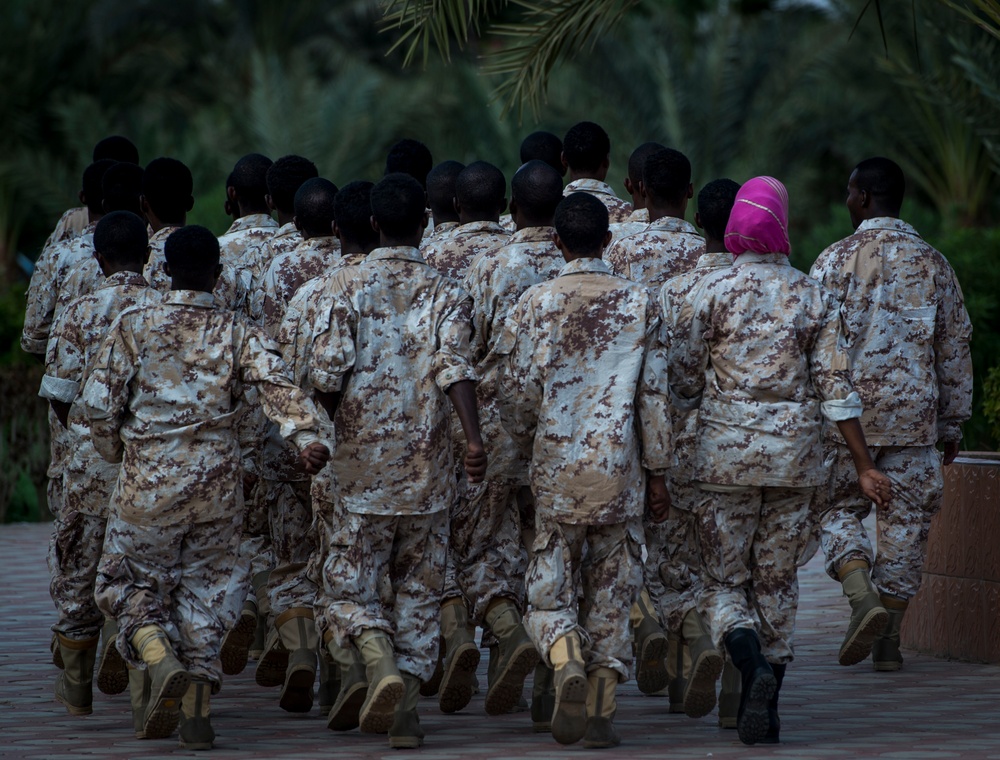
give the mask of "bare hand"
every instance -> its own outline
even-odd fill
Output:
[[[654,522],[661,523],[669,517],[671,503],[665,480],[665,476],[660,475],[658,476],[650,476],[647,481],[647,504],[652,518]]]
[[[879,507],[884,507],[888,505],[891,499],[892,491],[892,487],[890,479],[878,470],[874,469],[867,469],[859,475],[859,484],[863,493]]]
[[[483,481],[487,468],[487,456],[482,445],[469,444],[465,458],[465,468],[467,475],[468,483],[478,483]]]
[[[330,451],[326,446],[318,442],[313,442],[308,445],[299,453],[305,470],[310,475],[314,475],[321,471],[330,458]]]
[[[943,465],[947,466],[952,464],[958,455],[960,450],[960,443],[957,441],[946,441],[943,443],[944,455]]]

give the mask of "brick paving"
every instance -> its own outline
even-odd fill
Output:
[[[849,609],[837,586],[824,575],[818,557],[801,572],[802,600],[798,623],[797,660],[790,666],[782,694],[782,745],[743,747],[734,732],[717,728],[714,714],[699,720],[665,713],[666,699],[643,697],[631,681],[620,689],[617,724],[624,738],[620,748],[603,752],[631,758],[905,758],[1000,758],[1000,667],[947,661],[908,652],[902,672],[877,674],[864,664],[842,669],[835,659]],[[56,672],[48,655],[49,629],[54,613],[47,593],[46,525],[2,525],[0,535],[0,758],[141,758],[201,756],[178,748],[175,740],[145,741],[133,739],[127,694],[110,697],[96,692],[93,716],[72,718],[51,697]],[[434,700],[423,700],[419,711],[427,736],[422,750],[389,750],[385,737],[328,731],[317,710],[306,716],[288,715],[277,707],[277,692],[254,685],[252,663],[242,675],[229,678],[213,704],[213,722],[218,736],[212,757],[221,758],[460,758],[552,758],[591,755],[600,751],[558,746],[548,735],[531,733],[529,717],[524,713],[494,718],[485,716],[481,694],[461,714],[442,715]],[[485,684],[485,655],[479,679]]]

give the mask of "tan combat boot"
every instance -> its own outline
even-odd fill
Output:
[[[684,696],[687,689],[687,681],[686,674],[690,669],[690,653],[679,633],[668,632],[668,646],[666,660],[667,685],[666,690],[669,702],[668,713],[673,714],[684,714]],[[663,694],[662,690],[658,693]]]
[[[588,693],[588,684],[582,652],[580,637],[575,630],[558,639],[552,646],[549,655],[554,671],[555,704],[551,724],[552,737],[561,744],[572,744],[584,737],[587,724],[586,706]]]
[[[257,629],[258,618],[256,601],[249,596],[244,602],[240,615],[234,625],[225,635],[222,642],[220,653],[223,674],[234,675],[241,673],[246,667]]]
[[[411,749],[421,747],[425,735],[420,725],[417,707],[420,696],[420,679],[406,672],[400,673],[405,685],[404,695],[397,705],[392,724],[388,731],[390,747]]]
[[[212,689],[211,683],[206,679],[193,677],[181,703],[181,713],[179,729],[180,747],[190,750],[205,750],[212,749],[215,736],[210,720],[210,697]]]
[[[127,668],[134,732],[136,739],[145,739],[145,715],[149,700],[151,683],[148,670],[135,668],[129,664]]]
[[[488,715],[505,714],[517,706],[521,697],[526,677],[538,663],[541,658],[522,624],[519,610],[510,599],[500,598],[489,604],[484,620],[499,642],[497,663],[489,683],[485,701],[485,709]]]
[[[340,671],[338,666],[327,649],[324,647],[319,650],[318,663],[319,683],[316,696],[321,715],[328,717],[331,709],[335,703],[340,690]]]
[[[267,630],[263,652],[259,657],[255,674],[255,682],[259,685],[265,687],[282,686],[285,682],[288,667],[290,651],[286,646],[278,629],[277,619],[274,628]]]
[[[165,632],[156,625],[147,625],[138,629],[132,637],[131,642],[141,659],[147,664],[150,682],[149,697],[143,720],[143,732],[146,739],[168,738],[176,729],[179,719],[180,700],[187,691],[190,681],[190,675],[176,657]]]
[[[117,622],[112,618],[106,618],[102,633],[101,655],[97,671],[97,687],[103,694],[113,695],[121,693],[128,689],[129,679],[126,665],[117,648],[116,641],[118,633]]]
[[[405,693],[405,684],[395,662],[395,655],[391,641],[383,631],[367,629],[354,639],[365,665],[368,684],[367,694],[359,714],[360,731],[367,733],[387,733],[394,721],[396,708]]]
[[[463,598],[453,598],[445,601],[441,607],[441,634],[445,642],[445,657],[443,667],[444,672],[439,689],[439,705],[442,712],[453,713],[463,709],[471,701],[475,687],[475,673],[480,661],[480,653],[468,628],[468,614]]]
[[[654,695],[667,687],[669,678],[665,661],[668,655],[668,640],[662,628],[653,603],[646,589],[644,587],[630,611],[630,621],[632,628],[635,656],[637,685],[641,692],[647,695]]]
[[[55,687],[55,698],[63,704],[70,715],[88,715],[92,713],[93,688],[93,675],[98,649],[99,637],[83,640],[74,640],[59,634],[58,645],[64,665],[64,670],[58,675]]]
[[[534,732],[539,733],[551,733],[551,723],[555,705],[554,670],[541,662],[535,667],[530,710]]]
[[[438,654],[434,672],[429,680],[422,683],[420,689],[420,695],[426,697],[436,696],[439,692],[441,682],[444,673],[443,664],[445,653],[444,639],[439,636],[438,643]]]
[[[58,634],[53,633],[50,642],[50,651],[52,655],[52,664],[56,667],[61,670],[65,667],[59,647],[58,642]]]
[[[727,658],[722,672],[721,681],[721,687],[718,699],[718,726],[725,729],[736,729],[741,690],[741,684],[742,678],[739,670]]]
[[[875,639],[885,628],[888,622],[888,614],[871,582],[869,564],[863,560],[853,560],[844,564],[838,572],[842,585],[844,595],[848,597],[852,611],[847,633],[839,653],[839,664],[846,666],[853,665],[869,657]]]
[[[352,644],[346,649],[339,646],[328,630],[325,636],[326,648],[334,662],[334,666],[339,674],[339,688],[332,707],[327,715],[327,725],[331,730],[342,731],[352,730],[360,725],[360,713],[366,698],[368,687],[365,665],[357,648]]]
[[[617,671],[602,666],[588,674],[588,693],[586,703],[586,728],[582,745],[587,748],[609,748],[620,745],[620,737],[613,723],[616,712],[615,690],[619,679]]]
[[[874,670],[885,672],[899,671],[904,661],[900,651],[900,635],[901,625],[908,605],[908,601],[885,595],[881,595],[881,601],[888,614],[888,621],[885,628],[874,641],[872,648],[872,655]]]
[[[279,699],[279,707],[288,712],[302,713],[311,711],[313,701],[313,686],[315,682],[317,669],[317,652],[319,641],[312,608],[292,608],[279,615],[274,622],[284,648],[288,651],[288,664],[282,690]]]
[[[721,652],[716,648],[711,635],[699,613],[693,609],[688,612],[683,621],[682,634],[690,654],[691,665],[687,677],[687,686],[684,692],[683,704],[685,715],[694,718],[700,718],[712,711],[716,703],[716,683],[723,669],[724,662]]]

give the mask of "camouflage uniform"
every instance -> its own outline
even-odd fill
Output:
[[[792,638],[798,598],[797,563],[808,539],[809,513],[814,489],[826,480],[821,441],[821,415],[837,421],[860,416],[861,404],[849,381],[847,358],[839,346],[838,307],[831,293],[790,265],[785,255],[748,253],[738,256],[732,267],[709,274],[677,304],[666,289],[662,306],[667,314],[677,314],[678,333],[667,336],[671,346],[671,384],[680,410],[698,408],[697,435],[692,476],[703,490],[697,529],[705,575],[700,607],[720,648],[726,635],[738,628],[758,629],[764,655],[775,664],[793,659]]]
[[[154,289],[164,294],[171,292],[171,279],[164,270],[166,239],[179,227],[167,226],[152,234],[149,239],[147,263],[144,268],[144,276]],[[245,283],[241,277],[240,270],[223,264],[222,271],[218,279],[214,292],[219,303],[231,310],[245,310],[248,295]]]
[[[235,220],[227,232],[219,238],[220,250],[220,260],[224,267],[230,268],[239,274],[243,289],[250,295],[253,291],[254,282],[258,282],[262,274],[260,264],[264,256],[262,249],[278,227],[277,222],[268,214],[251,214]],[[252,300],[248,294],[245,306],[248,315],[259,321],[262,314],[251,314]],[[262,306],[262,301],[258,299],[258,306]]]
[[[459,222],[442,222],[444,223],[434,224],[425,231],[421,241],[420,248],[422,253],[427,245],[441,238],[448,236],[459,226]]]
[[[429,265],[442,274],[461,282],[474,259],[483,253],[494,251],[504,245],[509,240],[509,235],[498,223],[482,221],[463,224],[441,237],[421,247],[421,254]]]
[[[607,249],[608,251],[618,241],[624,238],[643,231],[649,226],[649,213],[647,208],[633,210],[625,220],[621,222],[610,224],[610,230],[612,237]]]
[[[509,235],[513,235],[517,230],[516,222],[513,220],[512,215],[508,213],[501,216],[499,220],[500,225]]]
[[[346,512],[346,525],[333,536],[324,576],[334,639],[343,648],[365,629],[380,629],[393,637],[398,668],[426,681],[434,670],[439,632],[439,601],[442,590],[447,547],[448,511],[458,496],[449,430],[448,388],[456,382],[477,379],[469,355],[472,300],[452,281],[428,267],[416,248],[390,247],[375,249],[362,264],[340,270],[331,277],[327,291],[331,302],[322,320],[326,328],[314,342],[310,378],[319,391],[342,394],[334,420],[337,442],[331,465],[338,499]],[[373,580],[387,574],[392,580],[394,600],[386,607]]]
[[[52,246],[82,236],[89,223],[89,210],[86,206],[72,208],[64,212],[58,221],[54,229],[45,242],[43,250]]]
[[[689,222],[673,217],[663,217],[651,223],[643,231],[624,238],[610,246],[605,253],[604,259],[615,274],[651,288],[655,297],[667,280],[694,268],[699,258],[705,251],[705,240]]]
[[[118,466],[103,461],[90,440],[89,421],[75,402],[101,340],[118,314],[130,307],[159,301],[159,296],[138,273],[120,272],[106,279],[93,294],[81,297],[68,305],[54,325],[46,353],[46,369],[39,395],[48,399],[72,404],[65,436],[68,443],[62,478],[65,503],[55,521],[49,550],[50,592],[58,613],[58,620],[53,630],[70,639],[85,640],[98,637],[103,619],[94,599],[94,584],[103,545],[110,497],[118,474]]]
[[[263,325],[264,313],[264,288],[263,279],[270,267],[271,263],[278,255],[292,250],[304,240],[292,221],[277,228],[264,244],[257,249],[258,256],[250,290],[248,312],[253,320]]]
[[[234,431],[244,384],[257,384],[264,409],[300,447],[318,439],[315,406],[287,378],[275,345],[257,328],[218,304],[212,294],[175,289],[158,305],[128,311],[119,318],[102,344],[82,396],[96,449],[109,461],[122,461],[120,474],[112,496],[104,553],[99,566],[96,592],[99,609],[119,622],[118,649],[134,667],[142,663],[131,643],[132,634],[147,624],[165,629],[178,656],[190,673],[218,684],[221,679],[220,647],[224,631],[234,623],[239,608],[233,603],[233,588],[246,582],[232,570],[238,551],[243,514],[240,451]]]
[[[607,207],[611,224],[626,222],[633,211],[632,204],[619,198],[611,187],[605,182],[594,179],[580,179],[569,182],[564,188],[563,195],[568,196],[575,192],[585,192],[597,198]]]
[[[667,407],[666,354],[661,345],[653,346],[660,322],[656,307],[644,289],[612,275],[602,260],[585,258],[567,263],[554,280],[529,287],[513,310],[495,352],[502,358],[498,388],[503,422],[525,460],[530,460],[530,480],[536,503],[536,535],[527,576],[528,608],[523,624],[548,665],[553,643],[573,630],[580,633],[588,670],[608,666],[627,679],[632,659],[628,611],[638,594],[645,479],[643,468],[663,475],[671,456],[671,433]]]
[[[264,329],[270,336],[275,337],[282,320],[287,303],[303,283],[327,272],[340,258],[340,243],[338,238],[331,236],[323,236],[302,240],[293,250],[283,252],[275,256],[263,277],[264,303]]]
[[[810,273],[832,290],[840,303],[852,379],[865,407],[860,421],[877,467],[893,480],[893,497],[888,507],[877,511],[878,543],[874,558],[871,543],[862,524],[872,507],[849,479],[851,459],[840,435],[829,425],[825,431],[832,463],[822,518],[822,541],[829,575],[838,579],[837,570],[848,560],[863,559],[873,565],[872,580],[880,592],[905,600],[912,597],[919,587],[931,517],[940,509],[943,493],[941,458],[934,445],[940,442],[958,442],[961,438],[961,424],[971,416],[972,372],[969,344],[972,328],[955,274],[947,260],[902,220],[885,217],[863,221],[856,233],[823,251]]]

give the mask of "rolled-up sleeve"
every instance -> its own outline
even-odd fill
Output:
[[[437,331],[437,348],[434,358],[434,372],[436,384],[442,392],[446,392],[455,383],[466,380],[474,382],[478,380],[472,361],[470,341],[472,337],[472,298],[462,292],[463,297],[454,308],[444,314]]]

